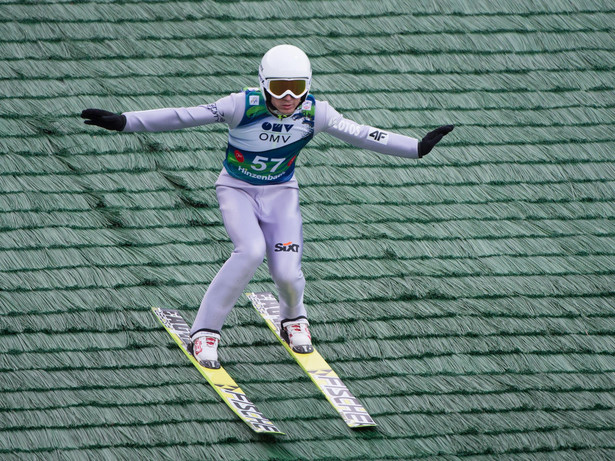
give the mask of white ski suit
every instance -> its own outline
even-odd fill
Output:
[[[297,155],[316,133],[325,132],[358,147],[389,155],[412,158],[418,158],[417,139],[360,124],[345,118],[325,101],[317,100],[310,94],[292,115],[284,117],[275,116],[267,109],[262,93],[257,89],[248,89],[222,98],[212,104],[186,108],[170,108],[124,113],[126,120],[125,132],[174,130],[216,123],[225,123],[229,126],[228,143],[223,169],[215,185],[225,227],[234,245],[234,250],[207,289],[191,331],[220,331],[228,315],[266,255],[270,273],[278,290],[282,319],[308,318],[303,300],[305,282],[301,267],[303,241],[297,182],[294,173]]]

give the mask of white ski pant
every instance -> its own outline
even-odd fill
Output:
[[[227,316],[241,295],[266,255],[269,270],[277,289],[280,301],[281,319],[292,319],[307,315],[303,302],[305,281],[301,268],[301,261],[303,245],[302,222],[299,206],[298,187],[295,178],[286,183],[260,186],[252,185],[223,174],[216,184],[216,191],[225,228],[234,246],[233,252],[214,278],[208,288],[202,301],[190,334],[203,330],[220,331]]]

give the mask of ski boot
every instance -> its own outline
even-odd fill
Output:
[[[220,368],[220,364],[218,360],[217,348],[220,340],[220,334],[207,331],[199,331],[191,338],[192,342],[193,355],[198,362],[204,367],[214,369]]]
[[[285,320],[281,321],[281,328],[280,335],[289,345],[294,352],[302,354],[307,354],[315,351],[312,345],[310,332],[308,326],[309,324],[307,318],[297,318],[299,319]]]

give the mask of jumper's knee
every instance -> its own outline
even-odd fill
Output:
[[[292,293],[302,293],[305,286],[305,280],[301,270],[296,271],[292,270],[277,270],[271,272],[272,277],[276,285],[281,292]]]
[[[264,244],[253,243],[253,244],[244,246],[240,248],[235,248],[233,253],[237,257],[241,258],[242,262],[248,267],[255,269],[262,264],[265,256],[266,249]]]

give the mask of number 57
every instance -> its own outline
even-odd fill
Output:
[[[265,157],[259,156],[255,156],[251,168],[256,171],[264,171],[267,167],[268,162],[277,160],[269,171],[274,173],[280,165],[284,162],[285,158],[277,159],[273,159]]]

